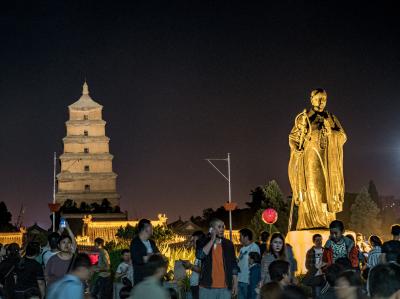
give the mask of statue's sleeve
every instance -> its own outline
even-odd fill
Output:
[[[329,179],[329,191],[331,200],[328,203],[328,211],[336,213],[342,211],[344,199],[344,191],[343,162],[343,146],[346,141],[347,137],[343,128],[337,118],[333,114],[332,117],[335,123],[335,128],[332,129],[333,134],[329,136],[328,143],[327,158],[329,162],[327,166],[328,173]]]
[[[332,118],[335,124],[335,131],[337,131],[341,136],[340,140],[343,145],[346,141],[347,139],[347,136],[341,124],[336,116],[332,114]]]
[[[296,124],[295,124],[292,129],[289,135],[289,145],[292,151],[293,150],[298,150],[300,139],[301,133],[300,129],[296,127]]]
[[[292,192],[293,199],[296,205],[299,205],[302,200],[302,190],[304,190],[305,181],[304,164],[304,158],[303,151],[298,149],[299,147],[300,138],[301,134],[301,130],[297,127],[295,123],[289,135],[290,157],[288,168],[288,174]]]

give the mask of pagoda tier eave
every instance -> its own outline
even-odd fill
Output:
[[[101,126],[106,125],[107,122],[103,120],[69,120],[64,123],[68,126],[90,126],[94,125],[97,126]]]
[[[94,101],[89,97],[87,99],[83,97],[74,103],[68,106],[69,110],[72,111],[83,111],[81,112],[89,111],[93,111],[100,110],[100,112],[103,108],[103,106]],[[83,99],[85,101],[80,101]]]
[[[56,200],[57,198],[58,197],[62,197],[64,198],[70,196],[79,196],[89,198],[99,198],[103,197],[112,198],[120,198],[120,195],[116,192],[112,190],[108,190],[110,191],[101,191],[95,192],[97,191],[91,192],[84,192],[78,191],[80,192],[62,191],[58,191],[56,194]]]
[[[99,107],[78,107],[80,108],[68,106],[69,110],[72,111],[81,111],[79,112],[91,111],[102,110],[103,106]]]
[[[116,173],[112,172],[97,172],[99,173],[93,172],[87,173],[81,172],[77,172],[63,171],[56,175],[58,181],[61,182],[69,182],[85,180],[86,181],[90,181],[116,179],[118,175]]]
[[[96,142],[101,143],[109,143],[110,139],[109,137],[105,136],[93,136],[75,135],[71,135],[63,138],[63,143],[74,143],[83,144]]]
[[[111,160],[114,158],[112,154],[108,153],[64,153],[58,157],[63,162],[73,160]]]

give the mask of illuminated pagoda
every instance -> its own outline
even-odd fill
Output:
[[[67,136],[63,138],[64,150],[63,154],[59,157],[61,164],[61,172],[57,175],[58,189],[56,196],[56,202],[62,206],[68,199],[79,207],[87,207],[94,204],[101,205],[106,200],[112,209],[119,206],[120,195],[116,192],[116,186],[117,174],[113,172],[112,164],[113,156],[109,151],[109,139],[105,134],[105,127],[106,123],[102,118],[102,112],[103,106],[94,101],[89,94],[88,84],[85,82],[83,86],[82,96],[78,100],[69,106],[69,119],[66,123]]]

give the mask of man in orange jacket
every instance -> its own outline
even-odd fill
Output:
[[[358,267],[358,252],[354,242],[350,239],[344,236],[344,223],[338,220],[335,220],[331,222],[329,227],[330,231],[330,239],[326,242],[325,247],[323,254],[323,262],[328,266],[336,262],[337,259],[342,258],[348,258],[351,263],[353,268]]]

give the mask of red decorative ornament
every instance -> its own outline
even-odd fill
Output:
[[[271,225],[275,223],[278,219],[278,215],[277,211],[271,208],[267,208],[269,209],[264,210],[262,214],[262,219],[266,224],[270,224]]]
[[[61,205],[58,203],[49,203],[48,205],[50,210],[53,214],[53,212],[58,212],[60,209]]]
[[[233,202],[226,202],[224,205],[224,209],[227,211],[232,211],[236,209],[237,208],[237,204]]]

